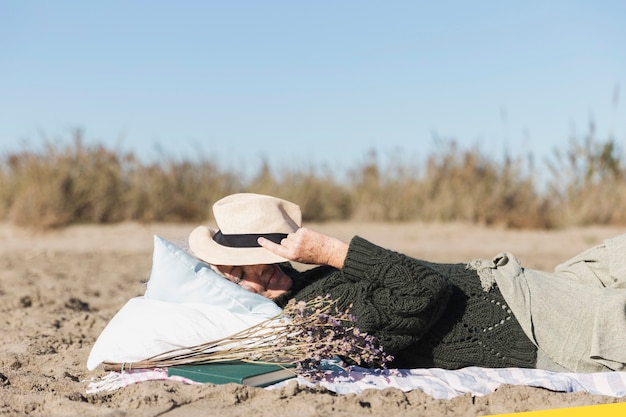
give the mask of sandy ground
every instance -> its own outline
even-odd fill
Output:
[[[157,234],[182,245],[193,225],[149,225],[125,224],[110,226],[80,226],[41,234],[0,224],[0,335],[0,415],[68,416],[73,415],[108,416],[227,416],[244,415],[267,416],[337,416],[370,415],[375,416],[442,415],[473,416],[626,401],[607,397],[592,396],[585,393],[567,394],[525,387],[503,386],[494,393],[483,397],[462,396],[449,401],[435,400],[419,391],[404,393],[395,389],[367,391],[359,395],[338,396],[326,391],[300,388],[294,383],[275,391],[233,385],[213,386],[192,386],[170,382],[151,382],[139,384],[106,394],[86,395],[87,380],[105,375],[103,371],[87,372],[86,362],[91,346],[107,323],[129,298],[142,294],[151,266],[152,235]],[[418,257],[435,261],[465,261],[475,257],[490,257],[503,250],[512,251],[526,267],[548,269],[605,238],[626,232],[626,228],[591,228],[556,231],[511,231],[458,224],[351,224],[321,224],[317,228],[345,239],[358,234],[384,246]]]

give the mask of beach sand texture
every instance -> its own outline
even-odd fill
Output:
[[[323,389],[307,389],[292,383],[279,390],[269,390],[233,385],[211,386],[193,386],[172,382],[146,382],[108,393],[86,395],[88,380],[106,375],[104,371],[87,372],[86,362],[91,346],[113,315],[131,298],[142,294],[150,272],[153,233],[182,245],[194,225],[153,224],[147,225],[125,223],[111,226],[75,226],[53,232],[35,233],[6,224],[0,225],[0,335],[0,415],[63,416],[85,415],[94,416],[313,416],[323,415],[344,416],[362,415],[379,416],[474,416],[626,401],[624,399],[589,395],[585,393],[568,394],[527,387],[503,386],[493,393],[482,397],[461,396],[451,400],[436,400],[418,391],[404,393],[398,389],[369,390],[357,395],[336,395]],[[335,223],[309,226],[347,240],[356,233],[380,245],[424,259],[445,262],[461,262],[477,257],[490,257],[504,250],[514,253],[527,268],[549,269],[605,238],[626,232],[626,228],[591,227],[552,231],[517,231],[460,224],[433,224]]]

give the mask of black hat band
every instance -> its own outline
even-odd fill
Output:
[[[254,234],[222,234],[221,231],[217,231],[213,236],[213,240],[220,245],[228,247],[241,248],[245,248],[260,247],[257,241],[259,237],[263,237],[275,243],[280,244],[282,239],[286,238],[288,234],[282,233]]]

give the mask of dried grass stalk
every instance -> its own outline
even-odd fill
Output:
[[[159,354],[141,361],[130,363],[119,363],[105,362],[103,366],[105,370],[117,371],[233,361],[252,361],[277,364],[296,364],[298,370],[304,373],[316,369],[322,359],[340,357],[357,364],[374,364],[382,366],[393,358],[386,355],[373,336],[364,333],[354,326],[354,317],[346,311],[339,311],[336,307],[336,302],[327,297],[318,297],[308,302],[291,300],[279,315],[224,338],[189,347],[176,349]]]

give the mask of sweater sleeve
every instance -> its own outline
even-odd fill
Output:
[[[387,352],[393,354],[415,342],[435,323],[445,309],[452,290],[448,279],[432,268],[425,262],[379,247],[357,236],[351,240],[347,256],[342,269],[312,283],[295,296],[299,299],[308,299],[329,294],[339,301],[339,308],[350,308],[360,329],[376,336]]]

